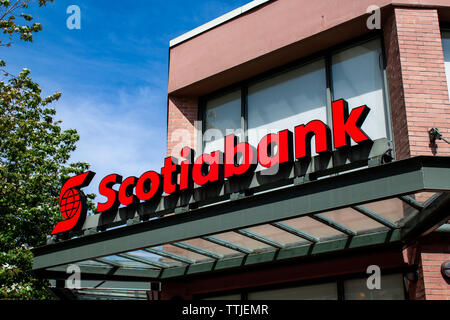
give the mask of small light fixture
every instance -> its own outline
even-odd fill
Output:
[[[448,261],[443,262],[441,266],[441,272],[444,279],[448,282],[450,281],[450,260],[446,260]]]
[[[436,142],[436,140],[442,140],[449,144],[450,144],[450,141],[449,141],[443,137],[441,133],[440,133],[438,128],[432,128],[428,131],[429,135],[429,139],[431,144],[434,145]]]

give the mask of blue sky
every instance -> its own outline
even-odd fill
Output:
[[[34,42],[30,44],[14,39],[12,48],[2,47],[0,59],[6,60],[8,71],[15,73],[25,67],[30,69],[32,78],[38,82],[46,95],[58,91],[62,93],[61,99],[53,105],[57,111],[56,118],[63,121],[62,128],[76,128],[81,137],[76,151],[72,156],[72,161],[84,161],[91,164],[91,170],[98,173],[86,191],[97,193],[99,180],[109,173],[117,173],[126,177],[132,175],[138,176],[148,170],[160,170],[166,151],[166,113],[169,41],[174,38],[250,1],[248,0],[135,0],[131,1],[103,0],[56,0],[42,8],[32,6],[30,11],[35,21],[42,24],[44,30],[34,35]],[[69,30],[66,26],[66,21],[69,16],[66,12],[68,5],[78,5],[81,10],[81,30]],[[103,201],[104,197],[100,196],[95,201]]]

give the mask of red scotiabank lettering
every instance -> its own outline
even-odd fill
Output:
[[[161,174],[151,171],[146,172],[139,177],[128,177],[122,183],[122,176],[115,174],[109,175],[100,182],[99,193],[107,198],[106,203],[98,203],[97,211],[102,212],[110,210],[116,210],[119,204],[127,206],[139,203],[139,201],[151,201],[159,198],[164,193],[168,195],[192,189],[195,183],[200,186],[215,183],[219,183],[226,178],[231,179],[252,173],[256,168],[258,163],[265,168],[291,163],[295,160],[311,157],[311,143],[313,136],[315,140],[315,152],[319,154],[332,152],[332,145],[336,148],[350,147],[352,140],[359,144],[370,140],[361,127],[371,109],[364,105],[353,109],[349,113],[347,101],[340,99],[332,103],[332,131],[323,121],[315,120],[296,126],[293,133],[287,129],[275,133],[271,133],[263,137],[256,148],[245,142],[239,142],[238,136],[232,135],[226,136],[224,140],[224,153],[217,151],[207,154],[203,154],[195,159],[193,150],[187,147],[181,149],[181,156],[184,160],[179,165],[176,158],[169,157],[165,158],[164,166],[161,170]],[[119,191],[112,190],[115,184],[120,184]]]

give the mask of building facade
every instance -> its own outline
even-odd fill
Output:
[[[108,296],[119,283],[128,290],[138,287],[146,291],[148,299],[234,299],[241,300],[264,299],[392,299],[449,300],[450,218],[450,112],[450,3],[446,0],[332,0],[314,1],[292,0],[256,0],[170,41],[167,119],[167,159],[177,159],[181,167],[170,183],[178,190],[151,201],[139,202],[111,213],[88,216],[80,232],[54,237],[46,246],[34,249],[35,258],[33,268],[37,275],[57,281],[52,290],[60,297],[79,298],[99,291]],[[249,172],[236,178],[218,165],[216,179],[189,184],[188,170],[193,161],[200,161],[196,176],[203,179],[211,173],[213,158],[225,153],[225,162],[230,151],[240,147],[257,151],[258,160]],[[78,265],[86,285],[81,289],[67,289],[63,282],[68,264]],[[245,155],[235,151],[232,156],[233,170],[246,164]],[[277,154],[276,170],[263,162],[273,160]],[[282,147],[289,159],[281,163]]]
[[[450,118],[447,80],[450,76],[450,33],[448,28],[450,5],[444,1],[368,1],[308,1],[280,0],[276,1],[254,1],[248,5],[173,40],[170,47],[167,154],[179,158],[179,146],[188,144],[200,153],[213,151],[222,145],[224,141],[212,141],[214,134],[203,135],[209,129],[219,129],[225,137],[227,129],[243,129],[249,142],[254,144],[265,134],[288,128],[293,131],[295,125],[316,119],[327,120],[327,102],[344,97],[352,108],[367,103],[372,113],[366,121],[374,121],[365,130],[371,137],[392,140],[393,158],[397,160],[423,155],[450,156],[450,145],[441,140],[430,144],[429,129],[437,127],[443,136],[450,136]],[[346,262],[337,260],[339,267],[324,271],[332,260],[304,262],[293,267],[298,272],[270,268],[254,278],[253,271],[237,275],[168,284],[168,290],[173,287],[175,292],[186,292],[185,298],[193,298],[197,289],[201,296],[211,287],[217,288],[226,283],[225,289],[237,296],[264,297],[289,295],[314,298],[327,297],[326,292],[333,292],[329,297],[337,298],[345,286],[363,286],[364,263],[366,257],[356,256]],[[450,299],[450,287],[440,273],[441,264],[449,258],[449,238],[442,233],[432,234],[403,249],[403,260],[399,265],[417,266],[418,281],[408,281],[406,295],[389,296],[413,299]],[[180,145],[180,127],[191,134]],[[373,259],[373,264],[389,263],[386,256]],[[288,285],[295,281],[306,283],[304,288]],[[379,209],[385,209],[394,204],[384,203]],[[301,226],[315,231],[313,224]],[[401,279],[392,274],[392,283]],[[267,229],[267,236],[276,236]],[[345,280],[353,274],[355,280]],[[264,129],[262,134],[254,133],[258,130]],[[311,286],[315,278],[319,284]],[[330,277],[333,281],[322,280]]]

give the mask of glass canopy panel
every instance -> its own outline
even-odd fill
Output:
[[[108,264],[93,260],[86,260],[84,261],[78,262],[77,265],[82,266],[92,266],[107,267],[111,267],[111,265],[108,265]]]
[[[322,238],[333,237],[339,235],[344,235],[343,233],[320,222],[308,216],[303,216],[305,217],[296,218],[282,221],[283,223],[307,233],[313,236],[318,238]]]
[[[351,208],[342,208],[344,209],[335,210],[327,212],[320,214],[348,228],[358,232],[383,227],[383,225],[370,218],[369,218],[362,214]]]
[[[435,192],[419,192],[417,193],[408,195],[413,198],[420,203],[423,204],[426,202],[435,195],[438,194]]]
[[[188,250],[174,246],[170,244],[166,244],[162,246],[162,250],[179,255],[180,256],[193,260],[196,262],[201,262],[203,261],[214,260],[210,257],[208,257]]]
[[[306,242],[304,239],[288,232],[281,230],[281,229],[268,224],[264,224],[266,225],[261,225],[249,228],[246,229],[265,237],[283,244],[297,243],[302,242]]]
[[[193,239],[192,239],[184,241],[183,242],[200,248],[206,250],[222,255],[233,255],[240,254],[239,252],[231,249],[211,242],[203,239],[197,238]]]
[[[407,216],[411,214],[417,210],[398,198],[389,199],[365,204],[362,206],[395,223],[396,222]]]
[[[128,253],[139,258],[141,258],[149,261],[149,263],[154,262],[157,264],[160,263],[166,264],[169,267],[177,266],[181,266],[183,265],[181,262],[174,260],[170,258],[164,257],[159,256],[159,255],[144,251],[145,250],[136,250],[138,251],[134,251],[128,252]]]
[[[253,250],[258,250],[272,248],[266,244],[256,240],[250,238],[239,234],[234,232],[226,232],[224,233],[216,234],[215,236],[226,241],[231,242],[240,246],[243,247]]]
[[[130,268],[138,268],[155,269],[159,270],[159,268],[146,264],[128,259],[114,255],[110,255],[112,256],[103,257],[100,259],[106,263],[110,262],[109,263],[112,265],[117,265],[121,267]]]

